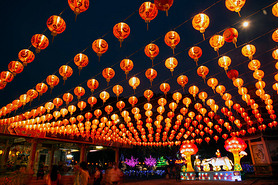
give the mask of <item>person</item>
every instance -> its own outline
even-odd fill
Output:
[[[57,165],[53,165],[53,166],[50,173],[46,176],[46,184],[49,185],[59,185],[61,181],[61,176],[58,172],[58,167]]]
[[[201,170],[200,165],[201,165],[201,161],[198,157],[198,155],[197,155],[195,160],[194,163],[194,169],[196,174],[195,178],[197,179],[195,180],[199,180],[199,171]]]
[[[75,166],[76,173],[74,183],[74,185],[88,185],[88,181],[90,176],[87,168],[87,164],[84,160],[83,162],[81,162],[79,167],[77,166]]]
[[[39,178],[43,179],[44,175],[44,164],[41,162],[40,161],[37,173],[37,181]]]
[[[100,183],[102,179],[102,174],[98,166],[96,166],[94,176],[94,185],[100,185]]]
[[[105,173],[103,180],[103,184],[108,185],[110,185],[111,181],[111,171],[113,167],[113,165],[110,161],[108,164],[107,170],[106,168]]]
[[[110,184],[116,185],[120,185],[119,184],[121,180],[121,177],[123,177],[123,173],[122,172],[115,163],[113,166],[113,167],[110,172],[111,173],[110,180]]]
[[[216,153],[216,157],[219,158],[221,157],[221,154],[219,149],[217,149]]]

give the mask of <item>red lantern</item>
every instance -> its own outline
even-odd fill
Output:
[[[230,70],[227,72],[227,74],[228,78],[233,80],[233,81],[237,78],[239,74],[237,70],[232,70],[234,69]]]
[[[197,73],[197,74],[203,78],[205,82],[205,79],[209,72],[209,69],[205,66],[200,66],[199,68],[198,66]]]
[[[104,54],[108,49],[108,43],[103,39],[99,39],[95,40],[92,44],[92,48],[99,58],[100,61],[100,55],[101,57],[103,53]]]
[[[87,102],[90,104],[91,108],[97,103],[97,98],[96,98],[92,96],[88,98]]]
[[[73,71],[71,67],[67,65],[62,65],[59,69],[59,73],[63,78],[65,84],[65,80],[67,80],[67,78],[71,76],[73,73]]]
[[[166,16],[168,16],[168,11],[173,4],[173,1],[175,0],[154,0],[154,2],[158,10],[165,11],[166,11]]]
[[[126,76],[127,79],[127,76],[130,70],[131,71],[133,69],[134,65],[132,61],[133,60],[127,59],[123,59],[120,64],[120,68],[125,72]]]
[[[88,87],[91,91],[93,93],[95,89],[96,91],[97,87],[98,89],[99,83],[96,79],[90,79],[87,81],[87,85]]]
[[[65,22],[60,16],[54,15],[52,16],[48,19],[46,24],[47,24],[48,29],[51,31],[51,36],[52,34],[53,38],[58,34],[60,34],[65,31],[66,27],[66,23]]]
[[[48,86],[44,83],[38,83],[36,86],[36,91],[39,92],[39,96],[40,96],[45,93],[48,89]]]
[[[24,66],[22,65],[23,64],[17,61],[11,61],[8,65],[9,72],[10,70],[15,77],[17,73],[18,74],[22,72],[24,68]]]
[[[226,6],[228,10],[232,11],[237,12],[239,16],[241,16],[240,13],[241,8],[244,6],[246,0],[226,0],[225,3]]]
[[[122,22],[121,22],[117,24],[113,27],[113,32],[114,36],[118,39],[120,43],[120,48],[121,46],[121,45],[124,39],[125,39],[129,36],[130,32],[130,28],[126,23]]]
[[[140,15],[142,19],[144,19],[147,24],[147,31],[148,29],[148,23],[156,17],[158,13],[158,9],[157,9],[156,5],[150,2],[145,2],[140,6],[139,11],[139,15]]]
[[[202,49],[200,47],[196,46],[192,47],[191,47],[188,52],[188,53],[190,57],[190,58],[194,59],[194,62],[195,60],[197,67],[198,65],[198,60],[202,55]]]
[[[2,71],[0,74],[0,78],[4,84],[11,82],[14,78],[14,75],[9,71]]]
[[[169,57],[167,60],[166,58],[165,65],[171,72],[171,73],[173,77],[173,72],[175,67],[177,67],[178,63],[177,59],[173,57]]]
[[[207,15],[203,13],[198,13],[200,14],[195,15],[192,21],[193,28],[199,31],[203,34],[203,38],[205,41],[205,37],[204,34],[205,30],[209,25],[210,21],[209,17]]]
[[[77,18],[77,15],[81,13],[86,11],[89,7],[89,0],[68,0],[68,3],[72,11],[74,11],[74,12],[76,15]]]
[[[159,48],[156,44],[150,43],[152,44],[148,44],[145,48],[144,51],[147,56],[152,60],[152,67],[153,65],[153,60],[159,53]]]
[[[163,83],[160,85],[160,89],[166,96],[167,93],[170,89],[170,85],[167,83]]]
[[[63,99],[66,103],[67,106],[73,99],[73,95],[70,93],[66,93],[63,95]]]
[[[210,45],[212,46],[210,47],[213,47],[216,52],[217,52],[217,53],[219,57],[219,48],[220,48],[224,45],[225,41],[223,37],[224,36],[219,35],[215,35],[211,37],[209,41]]]
[[[79,72],[80,75],[80,71],[82,70],[82,68],[87,66],[89,62],[89,60],[87,56],[87,55],[81,53],[77,54],[74,58],[74,63],[78,66]]]
[[[18,54],[18,58],[22,61],[24,66],[27,66],[27,63],[31,63],[35,58],[35,56],[33,52],[27,49],[25,49],[21,50]]]
[[[234,42],[232,43],[236,46],[234,47],[237,47],[236,44],[238,36],[238,31],[234,28],[229,28],[225,30],[223,34],[224,40],[227,42]]]
[[[145,76],[150,80],[151,86],[153,81],[157,76],[157,71],[151,68],[150,68],[146,70],[145,75]]]
[[[49,41],[47,37],[45,35],[41,34],[36,34],[31,38],[31,42],[34,48],[35,46],[36,50],[36,53],[38,53],[42,50],[48,47],[49,43]]]
[[[80,100],[81,96],[83,96],[85,93],[85,89],[83,87],[79,86],[74,89],[74,93],[77,97],[78,101]]]
[[[177,79],[177,83],[182,86],[184,92],[184,88],[185,86],[188,82],[188,77],[184,75],[180,75]]]
[[[50,86],[51,90],[56,86],[59,84],[59,78],[55,75],[49,75],[46,79],[47,84]]]
[[[172,48],[173,52],[174,55],[174,50],[177,45],[178,45],[180,41],[180,37],[178,33],[174,31],[168,31],[170,32],[166,33],[164,40],[166,44],[167,45]]]
[[[108,86],[110,81],[115,75],[115,71],[111,68],[105,68],[102,72],[103,77],[105,78],[108,84],[107,84]]]

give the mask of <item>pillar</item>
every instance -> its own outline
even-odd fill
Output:
[[[52,169],[54,158],[54,156],[55,148],[53,144],[50,150],[49,156],[50,156],[49,162],[49,166],[48,170],[50,171]]]
[[[116,148],[114,149],[115,153],[115,162],[118,166],[119,164],[119,148]]]
[[[5,148],[3,152],[3,154],[1,160],[1,169],[4,169],[6,164],[7,163],[10,150],[11,145],[10,144],[8,139],[6,142]]]
[[[81,144],[80,147],[80,162],[84,161],[87,162],[87,157],[86,148],[85,144]]]
[[[27,167],[27,171],[31,173],[34,173],[34,171],[33,171],[35,159],[37,147],[38,141],[34,139],[32,139],[31,142],[31,146],[30,155],[28,161]]]

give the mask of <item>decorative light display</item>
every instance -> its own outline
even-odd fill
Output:
[[[186,142],[181,145],[180,152],[184,158],[185,156],[186,158],[187,164],[186,171],[190,172],[195,170],[193,168],[193,166],[192,168],[191,155],[192,155],[196,154],[198,151],[198,149],[196,145],[187,140]]]
[[[134,167],[139,163],[138,158],[134,158],[132,155],[130,159],[126,158],[125,160],[125,164],[126,164],[131,167]]]
[[[156,159],[150,156],[149,158],[146,157],[144,161],[146,165],[150,167],[154,167],[155,166],[157,162]]]
[[[166,160],[163,156],[161,157],[157,160],[157,165],[155,166],[159,167],[163,167],[169,165],[167,159]]]

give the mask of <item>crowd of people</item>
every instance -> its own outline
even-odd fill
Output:
[[[102,169],[101,171],[100,167],[96,166],[93,173],[90,175],[86,162],[81,162],[80,164],[75,166],[74,169],[74,178],[73,185],[89,185],[89,182],[93,182],[93,185],[119,185],[122,180],[123,176],[122,172],[115,163],[109,163],[107,168],[103,174]],[[58,166],[54,164],[49,174],[45,176],[46,184],[49,185],[57,185],[61,184],[61,176],[58,170]]]

